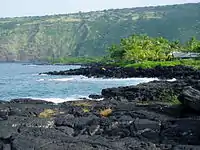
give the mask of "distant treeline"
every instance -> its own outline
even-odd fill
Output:
[[[106,48],[115,43],[119,43],[121,38],[126,38],[134,34],[140,35],[141,34],[146,34],[152,38],[161,37],[166,38],[164,39],[152,41],[152,39],[146,40],[140,40],[146,37],[132,37],[127,39],[136,38],[142,38],[139,40],[147,42],[150,41],[154,43],[148,45],[151,46],[155,46],[155,41],[160,41],[165,43],[165,39],[170,41],[178,40],[182,43],[186,42],[193,36],[200,40],[200,3],[196,4],[188,4],[167,6],[151,7],[109,10],[84,13],[81,12],[74,14],[59,15],[38,17],[30,17],[4,18],[0,19],[0,61],[20,60],[24,61],[29,60],[48,60],[49,58],[54,60],[62,58],[86,57],[103,56],[107,55]],[[133,58],[135,57],[132,51],[126,51],[123,56],[129,59],[140,59],[144,57],[146,59],[153,59],[153,57],[163,53],[158,52],[158,54],[151,52],[151,56],[139,56],[139,58]],[[123,40],[120,44],[124,44],[128,40]],[[168,44],[157,44],[161,47]],[[165,59],[164,56],[159,56],[160,59]],[[144,48],[136,48],[140,50]]]

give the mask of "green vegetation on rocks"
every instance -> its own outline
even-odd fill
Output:
[[[181,60],[165,61],[146,61],[137,63],[123,64],[121,65],[125,67],[129,67],[140,68],[138,67],[145,68],[153,68],[157,66],[173,66],[180,65],[189,66],[193,67],[197,69],[200,69],[200,60],[186,59],[185,60]]]
[[[163,61],[172,60],[173,58],[172,52],[195,52],[200,53],[200,41],[196,40],[193,36],[186,44],[180,44],[180,42],[178,41],[169,41],[163,37],[153,38],[146,35],[132,35],[132,36],[122,39],[121,40],[120,44],[114,44],[110,47],[108,49],[110,56],[110,58],[114,59],[116,61],[127,61],[131,62],[150,61]]]
[[[110,47],[108,49],[109,54],[109,58],[113,61],[113,64],[126,67],[130,67],[139,68],[137,67],[146,68],[152,68],[158,66],[173,66],[180,65],[191,66],[196,68],[200,68],[200,62],[199,58],[200,58],[200,41],[193,37],[184,43],[180,43],[179,41],[170,41],[162,37],[153,38],[146,35],[133,35],[127,38],[121,39],[121,42],[118,44],[114,44]],[[173,52],[180,52],[185,54],[190,53],[194,53],[199,55],[199,56],[194,59],[187,59],[177,58],[173,56]]]

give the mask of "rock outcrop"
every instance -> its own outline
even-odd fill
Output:
[[[179,100],[187,107],[196,111],[199,111],[200,113],[200,91],[191,87],[191,86],[187,87],[183,90],[183,91],[179,97]]]
[[[94,66],[79,68],[81,69],[74,69],[63,71],[59,71],[47,72],[44,74],[55,75],[83,75],[89,77],[93,77],[112,78],[119,78],[138,77],[155,77],[163,79],[174,79],[172,78],[181,79],[186,79],[184,78],[191,79],[200,79],[200,70],[192,69],[194,68],[184,66],[164,67],[158,66],[154,68],[148,69],[144,69],[140,68],[136,69],[134,68],[114,67],[110,66],[94,65]]]
[[[172,82],[164,81],[155,81],[135,86],[131,86],[106,89],[102,90],[102,95],[90,95],[94,98],[105,98],[101,101],[89,100],[85,100],[73,102],[66,102],[55,105],[55,104],[40,100],[24,99],[16,99],[9,102],[4,102],[0,103],[0,149],[29,150],[30,149],[42,150],[46,149],[50,150],[61,149],[86,150],[90,149],[111,150],[139,149],[144,150],[175,150],[173,149],[195,150],[200,149],[200,132],[198,128],[200,125],[199,112],[194,109],[188,109],[188,104],[184,102],[190,98],[197,100],[194,94],[198,95],[199,80],[181,80]],[[178,98],[182,104],[177,102]],[[191,85],[193,88],[186,88]]]

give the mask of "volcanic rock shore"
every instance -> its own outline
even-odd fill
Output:
[[[200,124],[200,91],[199,70],[186,69],[191,74],[185,72],[180,75],[175,70],[171,68],[172,72],[181,78],[176,81],[171,82],[163,80],[140,84],[133,86],[111,88],[102,90],[101,95],[89,95],[95,100],[86,100],[67,102],[56,104],[40,100],[24,99],[15,99],[8,102],[0,101],[0,149],[5,150],[200,150],[200,132],[199,128]],[[170,73],[162,75],[169,79]],[[98,98],[104,98],[99,102]],[[71,74],[75,74],[72,69]]]
[[[88,77],[115,78],[121,78],[140,77],[148,77],[152,78],[155,77],[163,79],[170,79],[174,78],[179,79],[183,79],[187,78],[192,79],[200,79],[200,70],[195,69],[190,67],[178,65],[179,66],[172,66],[166,67],[158,66],[154,68],[147,69],[137,68],[138,69],[132,68],[117,67],[109,66],[97,65],[93,65],[91,66],[83,67],[78,69],[74,69],[63,71],[57,71],[47,72],[44,74],[53,75],[83,75]]]

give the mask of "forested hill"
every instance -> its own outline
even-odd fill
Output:
[[[0,18],[0,61],[9,60],[26,60],[45,59],[48,57],[54,58],[72,56],[99,56],[104,55],[107,47],[114,43],[118,43],[121,38],[127,37],[133,34],[141,34],[145,33],[150,36],[154,37],[158,36],[162,36],[170,40],[179,40],[183,42],[194,36],[200,40],[200,3],[195,4],[188,4],[168,6],[150,7],[137,8],[117,9],[84,13],[71,14],[36,17]]]

